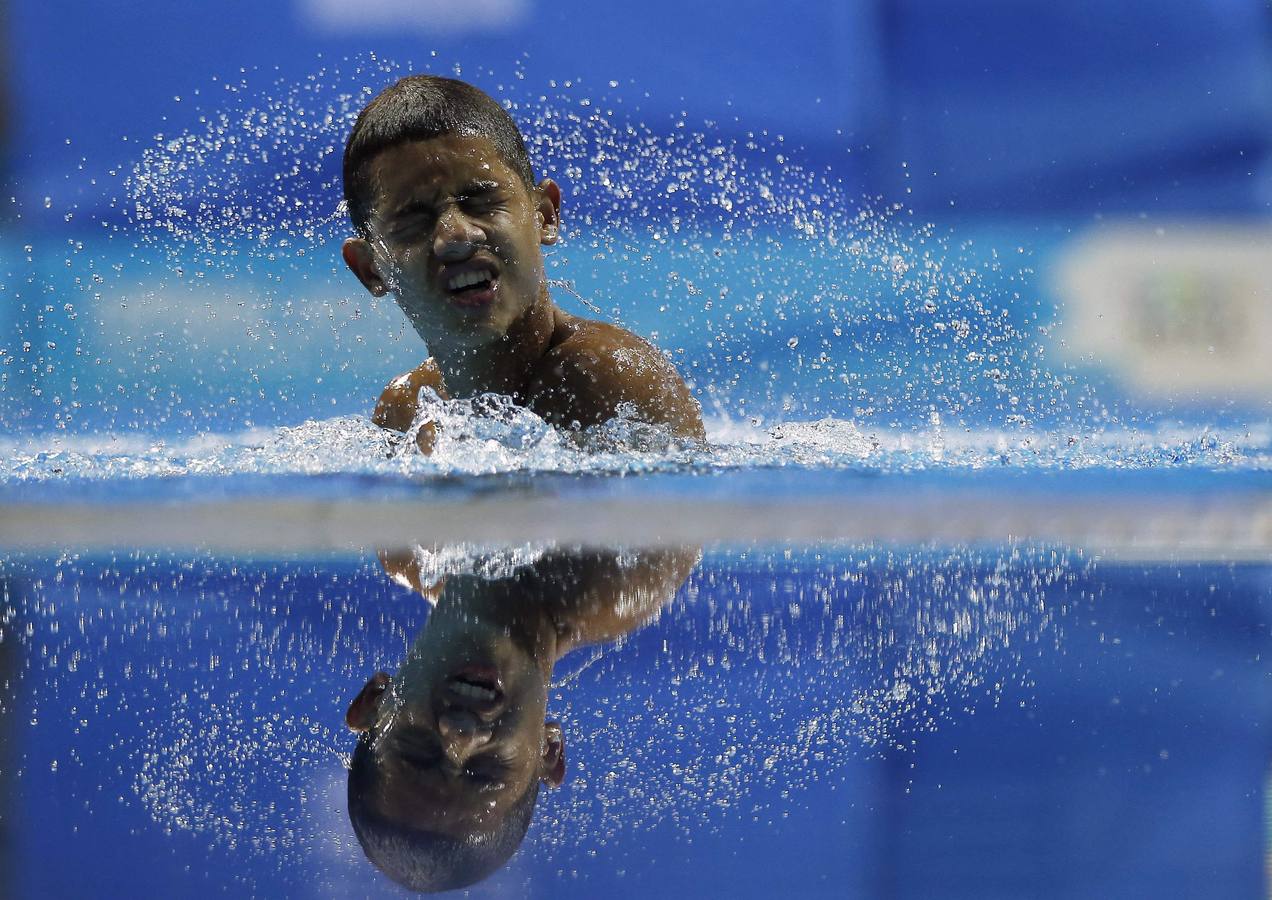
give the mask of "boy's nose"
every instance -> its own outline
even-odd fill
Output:
[[[434,255],[439,259],[446,262],[461,261],[471,256],[484,239],[484,232],[458,210],[452,208],[443,213],[438,220],[434,238]]]
[[[448,709],[438,716],[438,726],[445,752],[456,764],[460,764],[472,753],[490,740],[490,730],[472,712],[462,709]]]

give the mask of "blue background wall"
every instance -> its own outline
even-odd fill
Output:
[[[391,0],[352,5],[323,0],[189,4],[58,0],[14,3],[8,11],[12,171],[21,197],[34,201],[63,190],[84,158],[87,173],[132,157],[121,138],[142,139],[194,122],[193,104],[245,68],[299,78],[367,50],[409,65],[490,67],[504,84],[518,68],[531,92],[556,78],[599,92],[610,82],[654,125],[684,111],[691,122],[707,119],[736,134],[765,129],[805,148],[805,158],[828,162],[872,192],[901,193],[919,209],[981,213],[1044,211],[1153,210],[1266,214],[1272,197],[1267,159],[1272,140],[1272,10],[1261,0],[1086,2],[907,0],[890,2],[686,3],[656,0],[633,4],[491,0],[473,3]],[[454,11],[471,10],[465,25]]]

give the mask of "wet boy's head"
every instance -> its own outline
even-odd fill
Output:
[[[463,82],[431,76],[411,76],[387,88],[362,111],[349,138],[344,157],[344,193],[357,236],[345,242],[342,252],[346,264],[373,296],[391,294],[429,348],[472,348],[501,340],[547,292],[541,245],[557,242],[561,191],[549,178],[535,184],[524,142],[512,118],[491,97]]]
[[[352,223],[360,234],[366,236],[374,194],[373,175],[370,164],[380,153],[398,144],[446,136],[481,137],[489,141],[507,166],[518,175],[527,189],[534,189],[534,178],[529,156],[518,128],[509,114],[492,98],[474,86],[458,80],[428,75],[416,75],[403,78],[381,92],[362,110],[347,141],[343,161],[344,196]]]
[[[468,665],[460,675],[438,679],[426,660],[421,669],[408,662],[395,680],[380,672],[368,682],[348,709],[347,724],[361,734],[350,765],[347,811],[367,858],[393,880],[415,890],[436,891],[459,888],[481,880],[503,865],[519,846],[530,823],[541,783],[557,786],[564,777],[563,739],[557,723],[545,723],[535,670],[502,666],[498,676]]]
[[[507,813],[492,830],[452,833],[415,826],[384,811],[378,800],[385,792],[386,787],[368,734],[363,734],[354,752],[348,782],[348,810],[351,824],[367,858],[381,871],[400,885],[416,891],[435,892],[462,888],[483,880],[502,867],[519,847],[530,824],[539,792],[539,782],[536,778],[514,801]]]

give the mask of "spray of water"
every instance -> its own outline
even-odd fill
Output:
[[[512,73],[463,72],[505,103],[524,131],[539,173],[556,176],[566,192],[566,238],[547,260],[558,301],[569,309],[622,322],[651,337],[672,356],[703,401],[717,444],[746,432],[747,454],[706,451],[694,459],[708,465],[780,458],[785,448],[801,448],[788,462],[891,464],[890,449],[921,447],[927,462],[958,464],[1092,462],[1131,427],[1133,445],[1182,439],[1183,462],[1222,463],[1225,455],[1191,453],[1192,443],[1265,451],[1267,435],[1196,428],[1168,434],[1121,422],[1093,390],[1047,359],[1050,323],[1022,248],[984,247],[917,220],[901,205],[857,195],[831,171],[808,168],[780,135],[723,129],[687,120],[645,121],[625,91],[564,81],[536,90],[514,66]],[[99,206],[90,233],[57,250],[31,250],[37,273],[22,291],[27,318],[20,342],[7,345],[3,404],[35,439],[23,446],[32,452],[80,453],[79,469],[118,476],[118,455],[101,445],[142,439],[148,446],[213,434],[231,435],[205,458],[163,459],[172,471],[240,471],[224,457],[260,440],[252,428],[276,430],[263,444],[280,448],[301,432],[334,444],[282,468],[287,471],[360,471],[378,463],[341,452],[358,429],[340,415],[363,416],[385,380],[416,364],[427,352],[392,305],[366,297],[340,263],[338,247],[349,230],[339,198],[341,146],[357,112],[378,88],[415,69],[367,56],[320,68],[302,81],[272,81],[253,74],[213,83],[189,128],[153,135]],[[555,452],[570,442],[557,437],[545,457],[485,457],[477,468],[577,469]],[[41,438],[52,431],[94,435],[98,442]],[[32,472],[31,453],[10,478]]]
[[[672,821],[689,835],[707,823],[754,817],[775,821],[858,759],[907,752],[918,736],[973,710],[1029,694],[1032,660],[1058,646],[1058,628],[1088,563],[1048,548],[895,552],[876,548],[825,546],[800,550],[724,550],[709,554],[655,625],[597,653],[590,665],[569,657],[560,668],[549,708],[565,722],[574,750],[570,787],[541,802],[533,840],[553,846],[560,861],[633,831]],[[73,793],[81,772],[103,773],[104,783],[83,796],[82,816],[126,801],[168,833],[190,835],[217,853],[267,854],[284,870],[309,873],[315,853],[347,832],[338,784],[351,738],[341,730],[343,706],[372,671],[396,669],[425,621],[428,605],[390,582],[374,559],[273,562],[123,553],[104,559],[10,560],[1,584],[5,611],[0,633],[25,659],[20,703],[35,751],[14,753],[17,777],[38,764]],[[430,573],[501,578],[544,548],[455,547],[429,549]],[[357,849],[342,839],[338,854],[360,868]],[[51,743],[71,749],[49,761],[38,751]],[[10,704],[19,696],[7,682],[0,696]]]

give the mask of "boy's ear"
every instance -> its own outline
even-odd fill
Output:
[[[540,244],[548,245],[555,244],[559,238],[561,195],[560,187],[551,179],[545,178],[539,184],[536,191],[537,201],[536,212],[539,218]]]
[[[544,725],[543,753],[540,768],[539,776],[542,781],[551,787],[556,788],[563,782],[565,774],[565,765],[564,738],[560,724],[555,721],[547,721]]]
[[[388,288],[375,263],[374,253],[368,241],[360,237],[346,239],[342,247],[342,256],[347,266],[370,293],[375,296],[383,296],[388,292]]]
[[[390,684],[390,675],[381,671],[372,676],[351,703],[346,713],[345,721],[348,728],[358,733],[369,731],[375,724],[378,714],[379,701]]]

